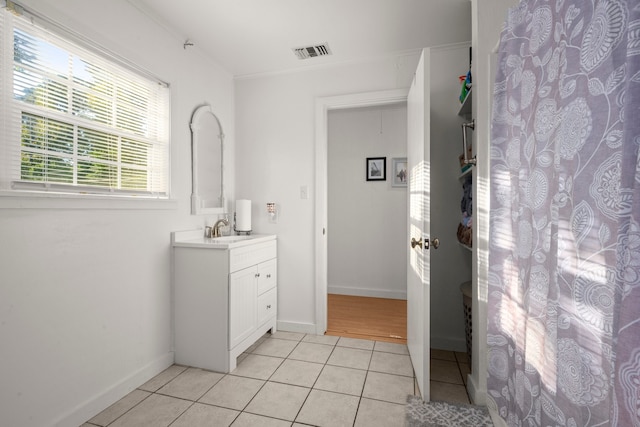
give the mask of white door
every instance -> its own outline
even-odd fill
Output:
[[[411,359],[422,396],[425,401],[430,400],[429,386],[430,378],[430,254],[429,248],[430,218],[430,93],[429,80],[425,75],[425,68],[429,68],[425,61],[429,61],[429,51],[423,50],[407,100],[408,134],[408,161],[409,177],[408,188],[409,194],[408,225],[408,235],[407,242],[409,250],[407,280],[407,340]]]

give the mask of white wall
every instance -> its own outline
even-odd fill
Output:
[[[328,112],[328,227],[331,232],[328,237],[328,293],[386,298],[406,299],[407,249],[406,241],[407,231],[407,188],[393,187],[392,157],[407,157],[407,109],[405,103],[373,107],[333,110]],[[387,173],[385,181],[366,181],[364,160],[368,157],[386,157]]]
[[[145,68],[171,84],[172,99],[171,136],[171,185],[173,202],[79,202],[72,200],[0,197],[0,406],[0,426],[18,426],[79,425],[99,411],[172,363],[170,263],[169,232],[175,230],[202,227],[205,218],[190,215],[190,135],[188,125],[191,113],[198,104],[208,100],[223,123],[227,137],[228,176],[233,178],[234,138],[234,93],[232,76],[199,54],[197,48],[183,50],[183,44],[123,0],[103,2],[75,0],[28,0],[26,5],[56,21],[83,34]],[[233,199],[233,183],[229,178],[228,197]]]

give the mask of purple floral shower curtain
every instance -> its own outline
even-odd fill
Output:
[[[640,4],[639,0],[523,1],[509,12],[501,38],[492,123],[491,152],[491,191],[488,308],[488,402],[510,426],[640,426],[640,165],[638,150],[640,143]]]

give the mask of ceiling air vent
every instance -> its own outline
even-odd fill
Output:
[[[316,57],[331,55],[332,53],[327,43],[316,45],[313,46],[294,48],[292,49],[298,59],[302,60],[305,59]]]

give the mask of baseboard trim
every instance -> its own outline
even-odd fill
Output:
[[[277,321],[277,327],[278,331],[282,331],[302,333],[309,334],[316,334],[316,325],[309,323],[293,322],[281,321]]]
[[[386,290],[363,288],[358,288],[341,286],[329,285],[328,288],[328,294],[334,294],[367,297],[371,297],[392,299],[407,300],[407,295],[406,291],[400,291]]]
[[[472,401],[471,403],[475,405],[482,406],[486,406],[486,390],[480,390],[475,381],[472,374],[468,374],[467,379],[467,384],[466,386],[468,394]]]
[[[79,426],[116,402],[126,395],[170,366],[174,363],[174,353],[170,352],[157,358],[138,370],[114,384],[103,392],[95,396],[90,398],[59,418],[53,425],[61,427],[66,426]]]

